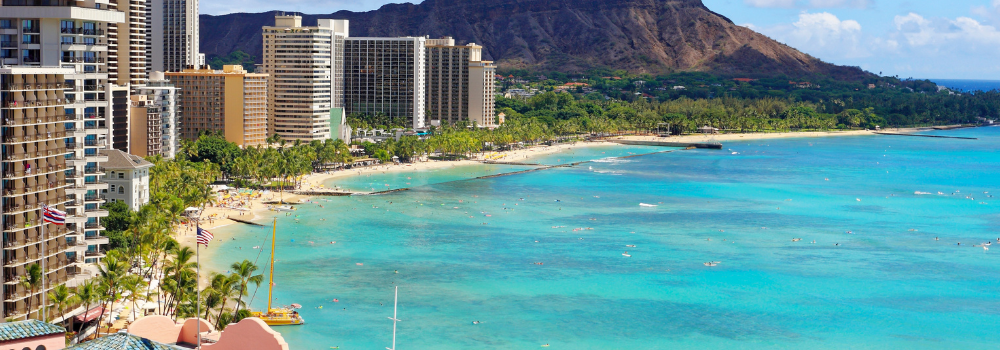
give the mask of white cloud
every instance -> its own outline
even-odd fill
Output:
[[[888,18],[889,30],[882,33],[872,33],[857,21],[850,19],[842,19],[828,12],[806,12],[800,13],[794,23],[764,27],[748,24],[744,25],[825,61],[834,63],[865,67],[872,71],[908,77],[1000,78],[1000,63],[995,58],[1000,56],[1000,21],[992,22],[988,19],[980,20],[964,16],[948,18],[940,17],[929,17],[916,13],[907,13]],[[1000,0],[993,0],[994,9],[1000,9]]]
[[[796,5],[797,0],[744,0],[744,3],[748,5],[753,7],[766,8],[790,8]]]
[[[789,25],[783,25],[767,28],[759,28],[762,32],[776,39],[817,57],[832,58],[854,58],[868,56],[869,52],[864,43],[861,24],[854,20],[842,20],[835,15],[827,12],[812,13],[804,12],[799,15],[798,21]]]
[[[808,0],[809,7],[816,8],[859,8],[863,9],[871,7],[873,4],[873,0]]]
[[[993,0],[989,6],[973,6],[971,12],[973,14],[995,25],[1000,24],[1000,0]]]
[[[868,8],[872,6],[873,0],[744,0],[744,3],[752,7],[765,8]]]
[[[959,17],[955,19],[940,18],[928,19],[916,13],[910,13],[904,16],[895,16],[894,21],[896,31],[889,36],[900,39],[914,49],[927,49],[935,51],[940,51],[946,49],[957,49],[961,52],[967,52],[979,48],[992,47],[996,52],[996,46],[1000,44],[1000,32],[996,27],[982,24],[974,19],[967,17]]]

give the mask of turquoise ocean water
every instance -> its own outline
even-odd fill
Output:
[[[576,166],[487,179],[460,179],[526,168],[481,165],[405,174],[385,174],[336,180],[334,184],[359,189],[413,186],[410,191],[381,196],[336,197],[301,206],[293,216],[278,216],[276,304],[300,303],[307,325],[277,328],[294,349],[382,349],[391,345],[393,286],[399,286],[398,349],[534,349],[546,343],[557,349],[996,349],[995,326],[1000,323],[1000,243],[991,252],[972,245],[1000,238],[1000,190],[1000,128],[979,128],[937,133],[980,138],[972,140],[879,136],[773,140],[725,143],[725,150],[687,150],[622,159],[605,158],[665,150],[646,147],[596,147],[536,159],[547,164],[597,160]],[[222,271],[232,261],[257,257],[251,246],[264,245],[270,231],[241,225],[219,229],[240,231],[236,240],[213,243],[214,257],[208,266]],[[263,287],[252,305],[262,308]]]

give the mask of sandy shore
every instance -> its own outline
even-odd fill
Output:
[[[432,160],[424,162],[393,164],[384,164],[370,167],[324,173],[314,173],[307,176],[303,179],[302,190],[328,189],[322,185],[331,179],[379,173],[407,172],[456,167],[479,164],[484,160],[490,160],[500,162],[525,162],[534,157],[556,153],[575,148],[613,145],[617,144],[601,141],[596,142],[579,142],[547,146],[538,146],[501,152],[488,152],[481,154],[476,154],[472,160],[452,161],[438,161]]]

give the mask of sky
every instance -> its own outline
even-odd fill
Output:
[[[1000,80],[1000,0],[702,0],[708,8],[729,18],[738,25],[745,26],[827,62],[842,65],[858,66],[870,72],[903,78],[972,79]],[[376,0],[281,0],[280,6],[275,1],[247,0],[236,2],[229,0],[200,0],[200,12],[206,14],[222,14],[234,12],[262,12],[272,10],[294,11],[314,14],[335,12],[340,10],[365,11],[376,9],[386,3],[404,1]]]

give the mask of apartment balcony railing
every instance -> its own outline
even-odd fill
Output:
[[[105,170],[104,167],[96,166],[88,166],[84,168],[84,172],[87,174],[103,174]]]
[[[86,250],[85,255],[89,257],[96,256],[100,256],[105,254],[105,252],[101,250],[96,250],[92,251],[87,251]]]
[[[104,63],[105,59],[101,57],[69,57],[65,56],[60,60],[64,63]]]
[[[96,29],[74,28],[61,28],[61,33],[66,34],[70,34],[93,35],[104,35],[105,31],[101,29]]]

